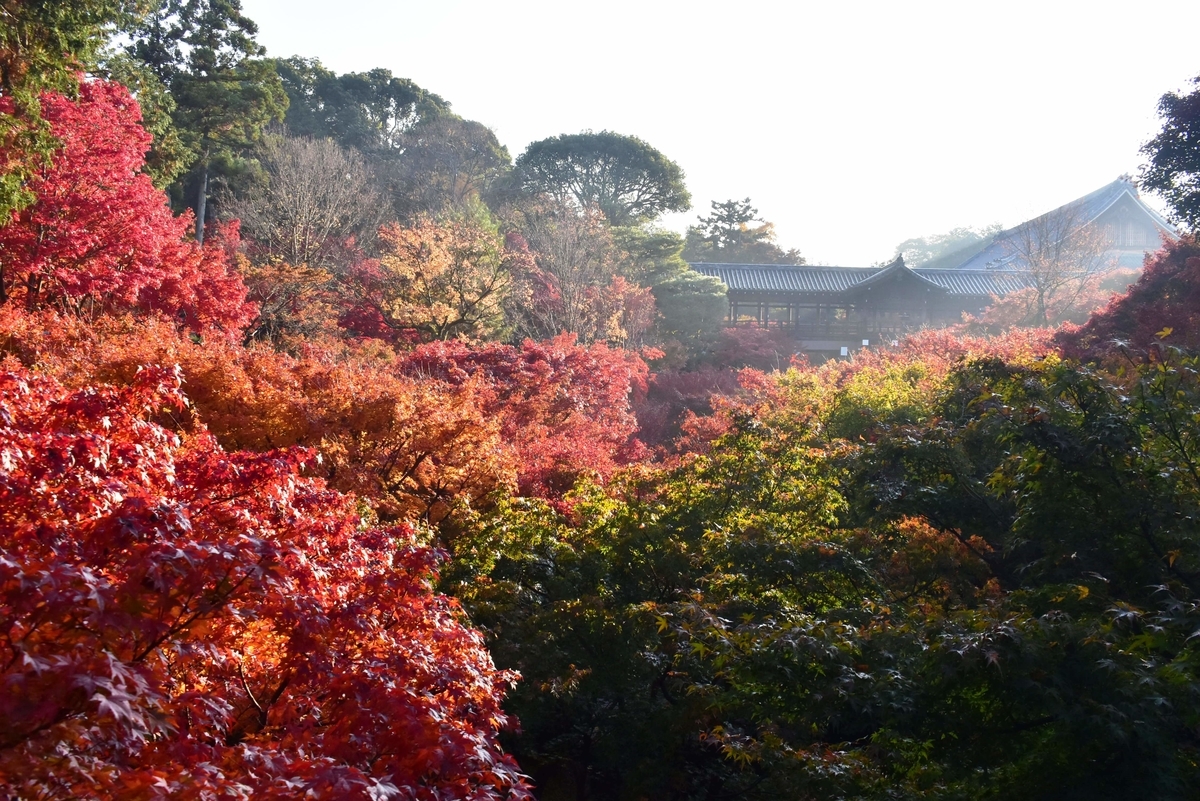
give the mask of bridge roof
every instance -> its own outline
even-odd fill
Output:
[[[915,282],[932,290],[943,291],[948,295],[979,297],[1001,296],[1029,285],[1029,276],[1020,272],[1000,270],[950,270],[931,268],[909,268],[899,259],[884,267],[857,267],[696,263],[691,266],[700,273],[718,278],[732,291],[772,294],[836,296],[879,283],[888,277]]]

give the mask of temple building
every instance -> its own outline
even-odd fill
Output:
[[[1141,267],[1146,252],[1158,249],[1165,238],[1178,237],[1172,225],[1142,201],[1130,179],[1124,176],[1105,187],[1039,217],[998,233],[995,237],[941,257],[913,269],[899,257],[884,267],[852,267],[694,263],[693,269],[721,280],[728,289],[727,324],[786,328],[797,339],[797,350],[820,356],[846,355],[858,348],[890,343],[909,331],[961,322],[964,313],[979,315],[994,299],[1036,284],[1036,274],[1028,265],[1053,255],[1064,259],[1063,242],[1072,241],[1079,264],[1070,268],[1086,271]]]
[[[1029,250],[1039,248],[1039,238],[1064,238],[1083,232],[1103,241],[1097,263],[1104,268],[1140,269],[1146,252],[1159,249],[1165,239],[1178,239],[1178,233],[1170,223],[1143,201],[1129,176],[1122,176],[1113,182],[1085,196],[1035,218],[1000,232],[991,240],[977,243],[926,263],[921,267],[951,269],[998,269],[1021,270],[1027,267],[1025,261]]]

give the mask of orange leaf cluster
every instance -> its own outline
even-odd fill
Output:
[[[259,347],[246,348],[221,338],[199,341],[180,335],[171,323],[153,318],[104,318],[88,324],[48,312],[30,315],[8,306],[0,307],[0,347],[26,365],[53,375],[72,387],[128,384],[144,364],[177,364],[181,367],[192,411],[161,421],[180,430],[192,430],[201,422],[227,450],[261,451],[298,445],[316,448],[322,459],[307,466],[309,474],[324,477],[332,487],[370,500],[381,519],[442,519],[455,504],[474,504],[498,489],[515,484],[515,453],[501,443],[501,421],[491,414],[478,381],[455,383],[419,379],[400,373],[395,364],[368,353],[311,345],[298,357]]]

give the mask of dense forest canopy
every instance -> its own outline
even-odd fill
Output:
[[[748,199],[716,202],[682,238],[656,221],[691,204],[680,167],[640,137],[609,132],[552,136],[513,158],[483,123],[458,117],[447,100],[383,69],[338,75],[312,57],[268,58],[238,0],[0,2],[0,702],[0,794],[10,798],[629,799],[1192,799],[1200,792],[1200,244],[1190,231],[1151,255],[1131,286],[1080,281],[1046,263],[1044,281],[949,329],[918,331],[888,347],[811,365],[779,328],[724,325],[724,285],[691,269],[689,260],[802,265]],[[1195,226],[1193,95],[1166,94],[1143,185],[1160,191],[1184,226]],[[991,233],[961,229],[900,244],[906,259],[929,259]]]

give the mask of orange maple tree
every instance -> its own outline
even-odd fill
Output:
[[[516,451],[501,441],[501,420],[488,410],[483,378],[456,383],[400,373],[393,353],[379,342],[350,346],[340,343],[306,343],[295,357],[263,346],[246,347],[219,337],[196,341],[162,318],[104,317],[88,322],[47,310],[31,314],[9,306],[0,308],[0,351],[73,387],[128,384],[143,364],[179,364],[190,403],[188,411],[160,416],[159,423],[185,433],[203,424],[226,450],[264,451],[298,445],[317,449],[322,459],[307,463],[306,473],[326,479],[333,488],[363,497],[383,520],[441,519],[455,506],[473,506],[497,490],[516,484]]]

